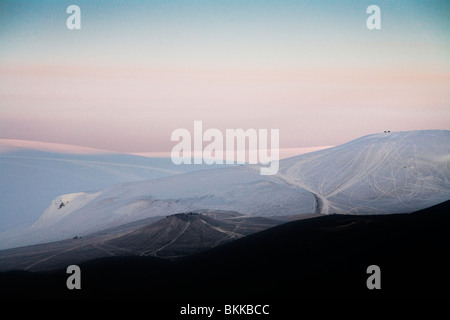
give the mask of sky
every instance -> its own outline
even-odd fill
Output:
[[[193,131],[193,121],[202,120],[204,128],[280,129],[280,148],[298,148],[337,145],[365,135],[379,132],[450,128],[450,1],[352,1],[232,1],[114,1],[41,1],[1,0],[0,5],[0,139],[17,139],[69,144],[122,152],[168,152],[176,143],[169,139],[174,129],[183,128]],[[381,8],[381,30],[370,30],[366,27],[367,7],[374,4]],[[69,30],[66,25],[68,5],[77,4],[81,10],[81,30]]]

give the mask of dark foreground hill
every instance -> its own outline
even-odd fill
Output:
[[[209,210],[202,210],[198,212],[181,213],[164,217],[147,218],[85,236],[66,240],[24,247],[9,249],[0,251],[0,271],[16,270],[45,271],[60,269],[73,264],[77,264],[99,258],[118,256],[151,256],[163,258],[174,258],[201,252],[217,246],[266,229],[285,222],[281,216],[271,219],[266,217],[248,216],[231,211]]]
[[[169,216],[162,220],[139,229],[120,237],[107,241],[106,244],[116,247],[127,249],[141,256],[149,256],[162,257],[166,258],[183,256],[207,250],[215,247],[219,245],[274,226],[283,222],[281,221],[262,217],[244,216],[236,212],[228,212],[210,211],[212,212],[199,213],[195,212],[181,213]]]
[[[220,246],[202,253],[172,260],[149,257],[116,257],[99,259],[80,264],[82,289],[70,291],[66,287],[66,270],[50,273],[10,272],[0,274],[1,298],[29,297],[36,298],[130,298],[153,299],[246,299],[374,299],[382,298],[405,299],[449,298],[449,281],[450,217],[449,213],[450,200],[439,205],[411,214],[364,216],[331,215],[287,223]],[[368,276],[366,272],[368,265],[378,265],[381,269],[381,290],[370,290],[365,286]]]

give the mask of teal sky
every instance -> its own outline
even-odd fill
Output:
[[[178,127],[191,128],[193,120],[203,120],[207,127],[228,128],[279,128],[282,147],[294,147],[339,144],[362,135],[385,130],[450,129],[450,25],[448,1],[146,1],[2,1],[0,5],[0,138],[30,139],[114,149],[120,151],[165,151],[171,148],[170,133]],[[66,27],[66,7],[76,3],[81,9],[81,30],[70,31]],[[374,3],[381,8],[381,30],[368,30],[366,8]],[[318,133],[312,137],[309,133],[314,127]],[[117,135],[118,128],[129,135]]]
[[[127,64],[158,66],[190,66],[196,65],[211,67],[229,66],[236,67],[268,66],[275,67],[300,67],[306,65],[330,65],[403,64],[425,62],[426,58],[432,58],[428,65],[449,68],[450,34],[449,1],[376,1],[382,9],[382,30],[375,32],[365,29],[365,9],[374,1],[161,1],[1,1],[0,25],[2,49],[0,55],[1,63],[42,63],[122,65]],[[77,4],[82,10],[82,30],[75,32],[70,31],[64,26],[68,15],[64,10],[71,4]]]

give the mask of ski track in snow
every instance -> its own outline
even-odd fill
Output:
[[[326,155],[327,151],[314,156],[306,157],[285,169],[281,168],[279,177],[287,183],[311,192],[316,200],[316,213],[327,214],[334,212],[341,213],[348,213],[348,209],[334,203],[331,199],[342,195],[363,182],[367,188],[377,194],[375,199],[388,198],[393,198],[405,208],[411,207],[409,201],[420,195],[425,193],[424,177],[417,159],[417,146],[414,140],[410,138],[410,134],[404,134],[381,144],[374,143],[362,146],[358,153],[354,154],[346,166],[341,166],[337,176],[346,177],[334,185],[330,185],[330,181],[323,171],[319,181],[310,174],[319,169],[315,164],[319,161],[321,156]],[[359,190],[355,189],[348,194],[349,204],[354,205],[353,210],[357,210],[358,202],[367,200],[357,194]],[[346,154],[337,152],[336,155],[344,155],[341,159],[335,157],[334,162],[340,163],[346,161]],[[409,149],[412,149],[412,159],[404,159]],[[442,193],[444,190],[437,188],[428,188],[429,190]],[[376,211],[376,208],[364,203],[365,207]],[[331,168],[326,168],[327,172],[332,176]],[[387,173],[390,175],[379,177],[380,173]]]

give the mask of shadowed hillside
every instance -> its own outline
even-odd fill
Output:
[[[15,270],[47,271],[65,267],[71,264],[77,264],[98,258],[116,256],[151,256],[167,258],[183,256],[200,252],[253,233],[261,231],[284,222],[282,217],[276,220],[263,217],[247,216],[235,212],[212,210],[202,210],[198,212],[181,213],[165,217],[158,217],[148,218],[81,237],[76,236],[72,239],[49,243],[0,251],[0,271]]]
[[[1,274],[2,297],[19,297],[24,295],[33,297],[96,298],[193,299],[199,298],[260,299],[363,298],[391,298],[395,299],[412,298],[449,298],[447,270],[450,266],[447,256],[450,248],[450,218],[448,214],[450,201],[415,213],[371,216],[357,216],[331,215],[287,223],[237,240],[199,254],[173,260],[150,257],[117,257],[100,259],[81,264],[83,287],[78,291],[70,291],[65,288],[66,275],[63,270],[47,274],[10,272]],[[381,267],[381,290],[368,290],[366,286],[366,268],[374,264]]]

